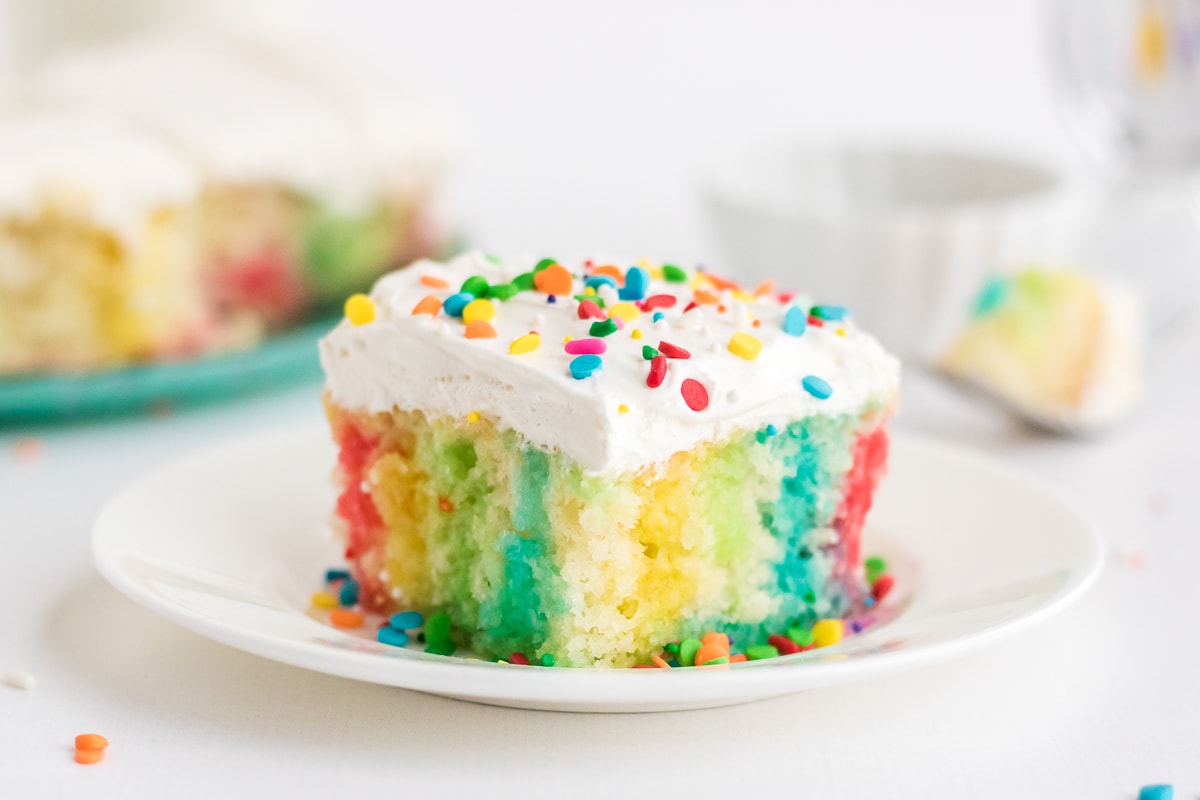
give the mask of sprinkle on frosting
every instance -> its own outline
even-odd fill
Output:
[[[535,444],[566,451],[589,471],[637,467],[662,460],[711,436],[714,421],[726,430],[760,431],[765,424],[820,413],[838,413],[872,395],[895,390],[899,365],[870,337],[858,330],[848,310],[762,282],[752,292],[716,273],[642,261],[624,269],[611,262],[587,261],[573,267],[554,259],[506,261],[469,253],[444,264],[427,261],[381,278],[371,295],[347,300],[346,322],[321,344],[330,393],[340,405],[377,411],[420,408],[462,418],[470,408],[485,408],[498,423],[518,431]],[[549,425],[545,413],[535,415],[527,399],[535,393],[562,410]],[[433,382],[447,384],[437,409],[428,409],[428,393],[417,389]],[[563,349],[539,347],[544,336],[564,343]],[[611,414],[617,406],[653,412]],[[649,325],[658,345],[644,344]],[[707,410],[703,423],[692,413]],[[653,391],[669,384],[671,393]]]
[[[709,395],[707,390],[704,385],[694,379],[684,379],[681,385],[681,393],[688,407],[697,412],[705,410],[709,404]]]
[[[514,355],[528,353],[535,351],[540,347],[541,339],[537,333],[531,333],[521,336],[513,340],[509,347],[509,353]]]
[[[733,334],[727,346],[729,351],[740,358],[750,361],[757,359],[762,349],[762,342],[756,337],[740,331]]]
[[[376,316],[375,306],[371,298],[363,294],[355,294],[346,299],[344,310],[346,318],[355,326],[360,326],[373,322]]]
[[[802,383],[805,390],[814,397],[824,400],[831,396],[832,392],[830,384],[823,379],[813,375],[809,375],[803,378]]]
[[[427,295],[418,302],[412,309],[411,315],[415,316],[420,315],[426,315],[435,316],[442,307],[441,301],[435,296],[431,295]]]

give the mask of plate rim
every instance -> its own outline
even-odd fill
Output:
[[[109,498],[95,517],[90,539],[94,564],[105,580],[133,602],[194,633],[239,650],[293,666],[340,677],[462,699],[516,707],[593,711],[626,711],[631,709],[590,707],[613,704],[644,710],[706,707],[754,700],[901,672],[971,654],[1028,629],[1070,606],[1095,584],[1104,569],[1105,540],[1100,527],[1077,502],[1054,493],[1014,467],[968,447],[924,434],[893,430],[892,436],[906,444],[944,457],[969,461],[976,469],[1003,475],[1006,481],[1075,517],[1087,554],[1069,580],[1032,609],[986,627],[939,641],[842,660],[791,655],[791,669],[779,669],[779,661],[749,662],[718,670],[699,668],[669,671],[675,684],[669,697],[663,699],[660,670],[637,670],[596,667],[548,669],[411,653],[411,657],[389,657],[383,652],[328,648],[293,636],[250,628],[200,613],[155,593],[121,567],[118,534],[110,534],[113,516],[130,495],[143,491],[146,485],[172,471],[185,471],[198,463],[272,441],[289,441],[329,435],[325,428],[310,423],[238,437],[202,448],[148,469]],[[445,688],[470,669],[473,677],[488,672],[487,692],[453,692]],[[367,645],[372,643],[330,627],[294,609],[288,610],[311,621],[315,631]],[[620,699],[603,700],[605,692],[619,692]],[[802,667],[804,679],[797,684],[794,673]],[[821,651],[822,656],[836,654],[832,648]]]

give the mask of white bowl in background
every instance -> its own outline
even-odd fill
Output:
[[[763,148],[711,165],[702,186],[705,205],[723,260],[720,270],[749,283],[774,276],[782,285],[809,293],[818,301],[848,305],[858,322],[900,356],[926,362],[938,355],[968,315],[974,297],[989,274],[1027,263],[1044,263],[1053,256],[1072,207],[1063,177],[1051,168],[1027,159],[959,150],[887,146],[788,146]]]

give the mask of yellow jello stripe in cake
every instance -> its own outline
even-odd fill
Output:
[[[496,657],[519,651],[535,658],[550,652],[560,663],[629,665],[666,642],[718,628],[745,642],[846,609],[845,583],[824,578],[839,556],[822,552],[821,531],[834,522],[857,431],[879,421],[845,416],[819,417],[678,453],[658,469],[615,482],[610,476],[588,476],[561,456],[522,445],[514,433],[498,431],[489,420],[426,420],[422,414],[397,412],[391,415],[358,415],[355,424],[376,430],[381,442],[369,472],[371,495],[388,530],[385,575],[401,606],[450,613],[464,643]],[[361,565],[383,564],[382,554],[370,554]]]

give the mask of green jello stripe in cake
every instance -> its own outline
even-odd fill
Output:
[[[494,490],[491,480],[496,473],[485,464],[480,464],[474,441],[452,434],[448,436],[431,426],[429,439],[417,448],[421,465],[430,478],[438,497],[439,509],[436,526],[429,534],[428,558],[433,580],[433,595],[439,607],[445,607],[454,618],[465,623],[479,618],[478,602],[473,593],[472,570],[476,568],[481,553],[480,534],[487,529],[489,513],[493,510],[488,498]]]
[[[492,595],[480,605],[481,640],[486,647],[503,654],[503,643],[516,640],[527,642],[527,649],[536,650],[547,640],[549,631],[548,606],[555,599],[554,576],[547,567],[553,564],[553,534],[545,504],[550,478],[549,456],[537,449],[525,447],[520,450],[519,466],[515,471],[512,487],[512,531],[503,531],[494,544],[503,561],[502,573],[492,580]]]

